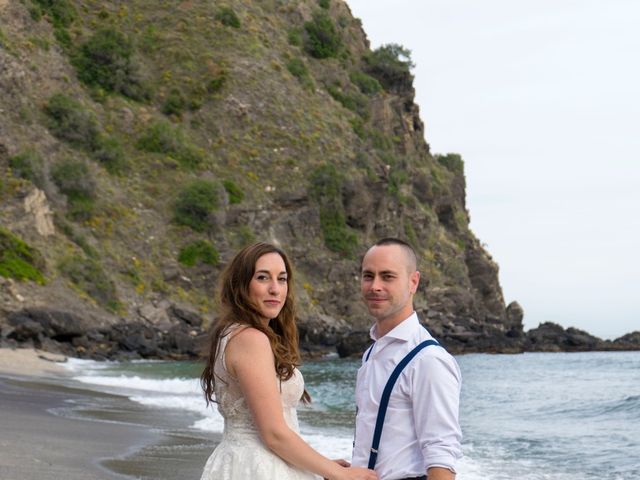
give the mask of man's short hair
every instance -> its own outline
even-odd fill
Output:
[[[397,245],[403,248],[407,256],[410,263],[410,267],[413,267],[414,270],[417,269],[418,264],[418,260],[415,251],[411,245],[405,241],[398,238],[392,237],[386,237],[379,240],[372,246],[378,246]]]

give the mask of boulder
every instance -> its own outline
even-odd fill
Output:
[[[373,342],[368,331],[355,331],[343,336],[337,343],[336,347],[338,354],[341,358],[361,356],[365,351]]]
[[[521,330],[522,332],[523,326],[524,310],[518,302],[514,301],[507,306],[506,311],[507,324],[505,325],[510,329]]]
[[[634,350],[640,349],[640,331],[634,331],[616,339],[612,342],[616,345],[631,348],[632,346]]]
[[[186,323],[191,326],[196,327],[201,327],[203,323],[203,318],[196,313],[179,307],[175,305],[171,305],[167,311],[169,318],[176,322],[182,322]]]
[[[15,330],[9,335],[19,341],[22,341],[29,338],[37,338],[46,337],[57,341],[66,342],[84,333],[83,322],[81,318],[74,314],[69,312],[56,310],[51,310],[44,308],[28,308],[9,314],[8,322]]]
[[[600,339],[591,335],[584,331],[571,327],[565,330],[562,326],[551,322],[547,322],[540,324],[537,328],[529,330],[526,334],[527,349],[533,351],[588,351],[605,348],[604,342]]]

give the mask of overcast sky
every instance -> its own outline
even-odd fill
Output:
[[[398,43],[410,49],[416,66],[414,84],[428,143],[433,153],[458,152],[464,157],[467,186],[467,204],[471,217],[471,227],[500,266],[500,279],[506,302],[517,300],[525,309],[525,330],[547,321],[583,329],[603,338],[614,338],[640,328],[640,60],[640,0],[484,0],[347,0],[355,17],[360,17],[373,49],[385,43]]]

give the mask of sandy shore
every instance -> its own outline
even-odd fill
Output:
[[[196,433],[185,428],[185,415],[178,412],[172,414],[135,404],[124,397],[89,390],[75,384],[61,364],[65,358],[29,349],[0,349],[0,479],[5,480],[106,480],[132,478],[150,480],[199,479],[205,460],[213,448],[214,442],[210,435]]]
[[[0,374],[18,375],[41,376],[52,374],[64,375],[67,371],[62,365],[67,359],[63,356],[32,349],[18,349],[0,348]]]

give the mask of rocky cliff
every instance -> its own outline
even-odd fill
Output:
[[[289,252],[295,265],[302,340],[308,351],[333,349],[347,333],[364,330],[369,321],[358,294],[358,257],[375,239],[391,235],[406,239],[417,249],[424,278],[415,307],[431,330],[455,351],[522,348],[522,309],[515,303],[506,306],[498,280],[498,267],[469,229],[462,158],[455,154],[435,155],[430,151],[414,96],[409,53],[395,44],[372,51],[360,24],[342,0],[233,0],[225,3],[194,1],[162,3],[139,0],[128,2],[0,0],[0,280],[0,322],[3,344],[27,343],[82,356],[113,357],[123,350],[131,355],[193,357],[204,328],[216,315],[215,282],[226,261],[243,245],[257,239],[276,243]]]

